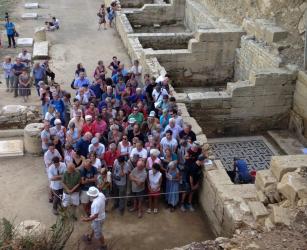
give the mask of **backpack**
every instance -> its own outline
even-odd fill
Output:
[[[111,7],[107,7],[107,13],[110,13],[111,11]]]

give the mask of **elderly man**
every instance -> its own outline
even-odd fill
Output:
[[[69,122],[68,127],[70,127],[70,124],[73,123],[74,123],[76,128],[77,128],[78,132],[81,133],[84,122],[84,120],[82,116],[82,112],[78,110],[77,112],[76,110],[75,117],[72,118]]]
[[[130,181],[131,179],[132,185],[132,190],[134,197],[135,195],[133,208],[132,208],[128,211],[132,212],[137,210],[138,212],[138,218],[141,218],[143,214],[143,210],[142,205],[145,193],[145,184],[147,176],[147,173],[145,169],[145,165],[144,161],[140,160],[139,160],[136,167],[131,172],[129,176]]]
[[[147,150],[143,147],[143,143],[140,141],[136,143],[136,147],[132,149],[130,153],[130,157],[134,157],[132,156],[136,154],[141,158],[146,160],[148,156],[148,154]]]
[[[80,72],[79,77],[75,79],[74,84],[74,88],[77,89],[81,88],[84,84],[87,84],[89,87],[90,83],[90,80],[86,77],[85,72]]]
[[[103,159],[103,158],[105,151],[105,146],[101,143],[99,143],[99,139],[97,137],[93,137],[91,141],[91,143],[89,147],[89,153],[93,152],[97,154],[96,155],[99,159]]]
[[[174,118],[170,118],[172,119],[169,119],[169,124],[166,126],[164,131],[166,131],[171,130],[172,132],[172,137],[177,140],[178,138],[179,140],[179,133],[181,132],[182,128],[176,124],[176,120]]]
[[[14,78],[14,97],[18,97],[19,81],[19,77],[22,73],[25,68],[24,64],[21,63],[21,59],[20,58],[16,58],[16,63],[13,65],[12,70],[13,68]]]
[[[35,63],[33,67],[32,73],[33,75],[34,80],[34,84],[37,90],[38,95],[40,95],[39,88],[40,90],[39,82],[44,81],[44,80],[46,77],[46,73],[44,68],[40,66],[40,64],[39,63]]]
[[[31,53],[28,52],[26,48],[24,48],[21,53],[18,54],[18,59],[19,57],[21,61],[25,66],[27,70],[30,69],[31,63],[32,58]]]
[[[78,151],[79,150],[82,156],[84,156],[86,158],[89,152],[89,147],[91,143],[92,135],[90,132],[86,132],[83,137],[80,138],[77,142],[76,147],[76,151]]]
[[[192,126],[190,124],[186,123],[185,124],[184,122],[183,129],[179,134],[179,138],[182,139],[187,140],[191,140],[192,142],[196,141],[196,135],[192,130]]]
[[[73,214],[74,218],[76,218],[75,213],[77,206],[79,206],[80,202],[79,197],[79,190],[81,182],[81,176],[79,171],[75,169],[75,164],[71,162],[70,162],[67,167],[67,171],[64,173],[63,178],[63,189],[64,187],[63,194],[63,199],[62,203],[64,208],[67,208],[68,206],[72,206],[73,210]]]
[[[127,179],[127,175],[129,171],[129,167],[126,161],[124,156],[120,156],[115,160],[113,168],[113,193],[115,197],[124,197],[126,194]],[[125,199],[123,198],[116,199],[118,198],[114,199],[114,203],[113,207],[114,209],[119,208],[119,211],[122,216],[124,214],[125,204]]]
[[[61,201],[61,196],[63,192],[62,178],[64,173],[66,170],[66,164],[62,162],[60,162],[60,158],[56,156],[52,159],[53,164],[49,166],[48,172],[48,176],[50,183],[50,187],[54,195],[53,200],[53,210],[52,210],[54,215],[58,215],[58,206],[60,205]]]
[[[87,193],[87,195],[93,199],[93,201],[91,205],[91,212],[89,217],[82,217],[82,221],[87,222],[92,222],[91,226],[92,230],[90,234],[86,235],[85,234],[84,240],[88,241],[92,241],[93,235],[97,241],[98,240],[100,244],[100,248],[98,249],[104,250],[108,249],[107,248],[103,234],[102,227],[103,227],[103,223],[106,217],[105,210],[106,199],[103,193],[99,192],[99,190],[95,187],[90,187]]]
[[[112,169],[115,161],[120,155],[120,153],[115,143],[111,143],[109,146],[109,150],[106,151],[104,155],[104,159],[106,163],[106,165],[108,169]]]
[[[96,183],[97,177],[98,172],[96,167],[92,166],[90,159],[86,159],[81,169],[80,168],[81,180],[81,193],[80,198],[81,202],[83,205],[84,210],[88,216],[90,213],[90,209],[89,205],[90,203],[90,199],[88,195],[87,196],[87,192],[92,185],[93,187]]]
[[[48,144],[51,143],[50,134],[50,122],[46,120],[45,122],[44,120],[44,127],[42,131],[40,136],[41,136],[42,145],[42,149],[44,153],[48,150]]]

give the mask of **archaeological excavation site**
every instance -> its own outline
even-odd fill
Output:
[[[180,239],[186,233],[193,236],[194,232],[180,224],[182,234],[170,236],[175,250],[213,249],[238,250],[276,249],[307,250],[307,42],[307,1],[301,0],[121,0],[117,7],[114,22],[115,33],[109,36],[119,36],[121,46],[128,56],[130,62],[138,60],[142,68],[142,78],[146,74],[156,77],[168,76],[170,80],[170,95],[176,99],[178,110],[184,122],[190,124],[204,153],[209,159],[202,172],[203,178],[197,196],[199,212],[194,222],[198,220],[202,221],[200,228],[206,228],[205,232],[197,231],[197,237],[191,237],[190,244]],[[0,152],[4,157],[19,156],[23,155],[37,159],[41,148],[41,132],[43,128],[39,105],[12,105],[1,105],[0,120]],[[46,43],[47,57],[56,64],[59,72],[65,67],[66,59],[72,52],[68,53],[61,43],[56,41],[53,34],[41,37],[41,30],[37,30],[33,48],[39,39]],[[230,174],[234,167],[234,158],[244,159],[253,180],[247,184],[234,182]],[[156,249],[142,246],[133,247],[127,245],[127,249]],[[106,7],[114,1],[105,0]],[[35,60],[46,59],[39,55]]]

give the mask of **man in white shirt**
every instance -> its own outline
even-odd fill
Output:
[[[91,222],[91,225],[92,229],[91,233],[85,236],[84,240],[89,241],[91,241],[93,236],[100,242],[100,249],[107,249],[107,248],[103,234],[102,226],[106,216],[105,213],[105,203],[106,199],[103,193],[100,193],[98,189],[96,189],[98,188],[91,186],[87,192],[87,195],[92,199],[93,199],[91,206],[91,215],[88,217],[81,217],[82,221],[87,222]]]
[[[136,147],[131,150],[130,157],[134,157],[132,156],[137,155],[139,156],[139,158],[147,159],[148,155],[148,153],[146,149],[144,147],[143,149],[143,145],[142,142],[137,142],[136,145]]]
[[[157,85],[153,91],[152,94],[153,100],[154,98],[155,105],[156,105],[161,102],[162,102],[163,98],[164,95],[168,95],[168,93],[166,89],[163,88],[162,89],[160,84],[157,84]]]
[[[164,137],[161,139],[160,144],[162,148],[163,153],[165,156],[165,150],[168,148],[170,148],[171,152],[174,153],[176,152],[178,144],[177,140],[173,138],[173,132],[171,130],[167,130]]]
[[[32,59],[31,55],[27,50],[25,47],[20,54],[19,52],[18,58],[20,58],[22,63],[24,64],[27,69],[30,67],[31,59]]]
[[[53,164],[48,168],[48,176],[50,183],[50,187],[54,195],[53,200],[53,214],[58,215],[58,207],[61,202],[61,197],[59,197],[63,194],[63,190],[62,179],[63,175],[66,170],[66,164],[62,162],[60,162],[60,158],[56,156],[52,160]]]
[[[179,134],[183,129],[179,126],[176,124],[176,122],[175,118],[170,118],[169,120],[169,124],[166,126],[164,131],[166,131],[171,130],[172,132],[172,137],[177,140],[179,139]]]
[[[56,148],[55,150],[55,145],[53,143],[49,143],[48,146],[48,150],[45,152],[44,157],[44,161],[47,174],[48,174],[48,169],[53,163],[53,158],[55,157],[59,157],[61,160],[62,158],[60,154]]]

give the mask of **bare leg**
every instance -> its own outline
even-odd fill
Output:
[[[158,198],[156,195],[154,198],[153,196],[154,209],[158,209]]]

